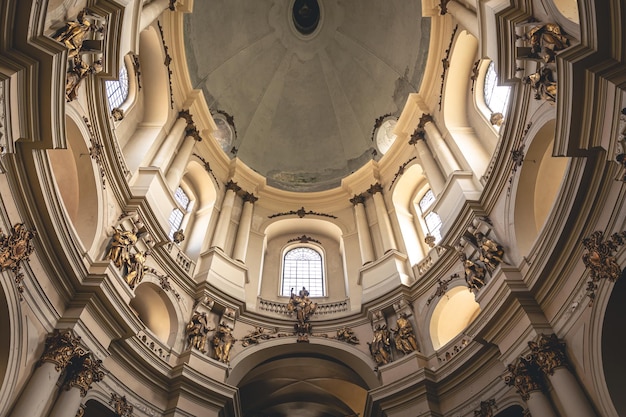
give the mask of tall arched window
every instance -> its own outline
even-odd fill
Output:
[[[105,86],[110,110],[120,107],[128,97],[129,87],[128,72],[125,65],[122,65],[119,72],[119,76],[118,80],[106,81]]]
[[[432,210],[435,200],[435,196],[432,190],[430,188],[419,201],[418,205],[426,226],[426,233],[434,237],[435,239],[434,243],[437,243],[441,241],[441,230],[442,222],[440,216]]]
[[[314,249],[304,246],[300,246],[289,250],[284,253],[281,287],[281,296],[290,296],[292,288],[297,293],[303,286],[309,291],[311,297],[322,297],[326,295],[323,273],[323,264],[322,255]]]
[[[500,113],[504,116],[506,116],[510,92],[510,87],[498,86],[498,78],[493,61],[489,65],[485,76],[483,92],[485,103],[491,112],[491,115],[485,115],[489,118],[493,113]]]
[[[171,213],[169,218],[170,230],[169,234],[169,238],[172,239],[175,232],[180,229],[184,218],[188,211],[190,204],[190,199],[186,192],[179,186],[174,193],[174,198],[176,202],[178,207],[174,208]]]

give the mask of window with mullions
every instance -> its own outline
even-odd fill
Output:
[[[311,297],[322,297],[326,295],[323,274],[323,265],[321,253],[309,247],[297,247],[288,251],[284,254],[281,292],[281,296],[290,296],[292,287],[297,294],[302,287],[306,287],[309,292]]]
[[[128,72],[125,65],[120,68],[118,80],[106,81],[105,86],[110,110],[117,108],[119,108],[122,104],[127,99],[129,90]]]
[[[426,232],[435,238],[435,243],[440,242],[442,237],[441,234],[441,230],[442,222],[440,216],[436,213],[430,210],[435,201],[435,196],[431,189],[429,189],[420,200],[418,204],[427,229]]]
[[[169,218],[170,229],[169,238],[173,240],[173,235],[176,231],[180,229],[185,215],[189,206],[190,200],[188,196],[182,188],[178,187],[175,192],[174,197],[179,207],[175,208],[172,211]]]
[[[493,113],[500,113],[505,117],[510,93],[510,87],[498,86],[498,78],[493,61],[491,62],[486,73],[484,83],[484,91],[483,89],[485,103],[491,111]]]

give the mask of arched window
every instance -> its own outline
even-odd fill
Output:
[[[498,78],[493,61],[489,65],[485,75],[483,94],[485,103],[491,112],[491,114],[486,115],[489,119],[492,114],[499,113],[503,116],[506,116],[510,92],[510,87],[498,86]]]
[[[435,201],[435,196],[432,190],[430,188],[419,201],[418,205],[426,226],[425,232],[435,238],[434,244],[441,241],[441,230],[442,222],[440,216],[431,209]]]
[[[188,211],[190,204],[190,199],[186,192],[179,186],[176,190],[174,194],[174,198],[176,202],[178,207],[174,208],[171,213],[169,219],[170,228],[169,237],[171,239],[173,239],[173,235],[176,231],[180,229],[184,218]]]
[[[119,72],[119,76],[118,80],[106,81],[105,86],[110,110],[120,107],[128,97],[129,87],[128,72],[125,65],[122,65]]]
[[[314,249],[304,246],[299,246],[284,252],[281,290],[281,296],[290,296],[292,287],[296,293],[304,286],[309,292],[311,297],[322,297],[326,295],[323,273],[323,264],[322,255]]]

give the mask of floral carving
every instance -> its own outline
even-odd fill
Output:
[[[583,239],[582,243],[587,252],[583,254],[582,259],[586,267],[590,269],[590,280],[587,284],[587,295],[590,299],[590,306],[595,298],[595,291],[598,287],[597,283],[603,279],[613,282],[617,280],[621,273],[621,268],[614,255],[619,247],[624,245],[626,237],[626,231],[615,233],[603,242],[603,231],[594,231],[589,238]]]
[[[27,229],[23,223],[16,223],[11,229],[9,235],[3,234],[0,228],[0,271],[11,270],[15,275],[15,281],[20,295],[24,289],[22,283],[23,279],[23,275],[20,271],[22,261],[28,261],[29,255],[33,252],[34,248],[31,240],[36,236],[36,231]]]

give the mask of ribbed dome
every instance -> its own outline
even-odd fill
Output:
[[[267,177],[269,184],[294,191],[313,191],[338,186],[341,178],[376,156],[372,133],[376,119],[385,114],[399,115],[408,94],[418,90],[427,55],[430,21],[421,17],[421,2],[366,0],[312,1],[305,14],[319,5],[319,21],[310,34],[303,34],[293,22],[305,1],[265,0],[221,0],[194,3],[194,13],[185,16],[186,53],[193,86],[203,91],[212,113],[223,112],[234,117],[237,138],[223,146],[228,153],[235,146],[237,156],[252,168]]]

